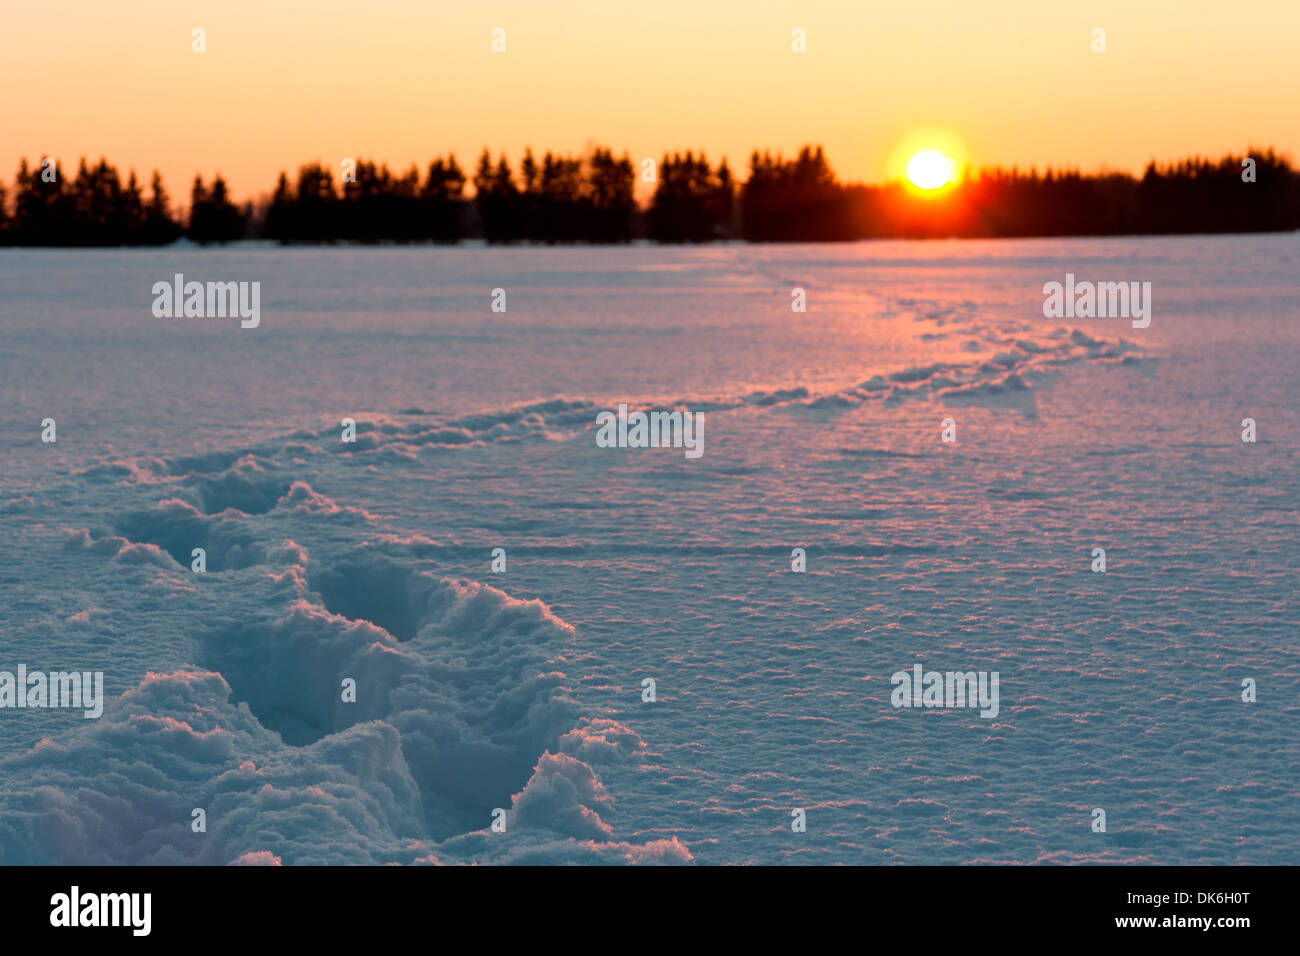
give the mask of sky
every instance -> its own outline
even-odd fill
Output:
[[[638,161],[674,149],[700,149],[742,171],[755,147],[792,153],[805,143],[821,143],[842,180],[875,182],[900,176],[909,152],[936,142],[975,165],[1062,166],[1139,172],[1148,160],[1242,151],[1250,144],[1269,144],[1300,158],[1300,2],[1268,0],[1238,7],[1202,0],[1032,0],[979,4],[958,0],[863,1],[665,0],[611,3],[606,0],[214,0],[134,0],[118,5],[95,0],[0,1],[0,182],[11,182],[20,157],[56,156],[67,166],[84,154],[147,174],[158,167],[174,197],[184,200],[194,174],[223,173],[237,198],[270,193],[280,170],[318,159],[337,170],[345,157],[375,158],[401,168],[453,150],[467,171],[485,145],[516,160],[524,148],[579,154],[592,145],[609,145]],[[492,52],[492,30],[505,30],[505,53]],[[205,30],[206,53],[192,52],[195,28]],[[795,29],[805,30],[806,53],[791,50]],[[1105,53],[1092,52],[1096,28],[1105,30]]]

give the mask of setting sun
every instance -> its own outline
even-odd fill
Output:
[[[928,190],[937,189],[955,180],[955,162],[938,150],[928,149],[917,153],[907,162],[907,179],[919,189]]]

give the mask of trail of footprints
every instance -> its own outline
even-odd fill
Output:
[[[538,601],[519,601],[485,584],[437,576],[367,541],[324,563],[292,540],[259,532],[253,519],[316,519],[369,530],[375,517],[316,493],[307,482],[286,476],[283,461],[333,453],[412,462],[428,451],[568,433],[571,438],[590,425],[596,408],[591,402],[557,398],[512,409],[432,423],[399,419],[358,423],[356,443],[340,446],[335,432],[304,432],[242,452],[220,452],[142,464],[162,494],[154,508],[120,513],[107,528],[72,532],[65,547],[87,549],[127,563],[153,563],[172,571],[189,568],[201,548],[209,587],[219,590],[226,573],[262,569],[277,600],[258,618],[216,613],[185,641],[192,667],[219,673],[256,719],[291,747],[306,748],[363,722],[382,721],[397,729],[403,757],[420,792],[426,833],[433,841],[485,829],[484,808],[507,804],[542,766],[566,779],[592,812],[602,803],[598,781],[562,760],[565,749],[587,757],[631,752],[642,746],[636,735],[612,721],[584,719],[564,676],[551,666],[572,644],[575,631]],[[984,395],[1028,389],[1021,374],[1075,361],[1131,362],[1138,347],[1097,341],[1078,331],[1059,330],[1041,343],[980,328],[969,333],[1008,346],[993,359],[906,370],[833,395],[811,396],[804,388],[752,394],[707,405],[715,410],[754,404],[834,408],[882,398],[892,402],[937,394],[978,400]],[[140,479],[139,467],[107,466],[84,473],[103,480]],[[356,681],[355,702],[342,699],[340,678]],[[594,838],[613,838],[594,812],[574,819],[596,819]],[[952,316],[918,313],[917,321],[954,322]],[[400,416],[424,416],[421,409],[407,409]],[[514,809],[527,808],[526,790]]]

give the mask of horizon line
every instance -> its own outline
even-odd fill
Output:
[[[1289,151],[1271,145],[1259,148],[1250,143],[1239,153],[1229,151],[1216,157],[1200,152],[1185,153],[1171,159],[1149,158],[1138,171],[1110,167],[1104,162],[1085,171],[1081,166],[1057,165],[976,165],[968,160],[960,165],[964,175],[950,185],[957,189],[966,181],[994,174],[1012,174],[1033,178],[1073,176],[1097,179],[1119,176],[1140,181],[1150,167],[1165,173],[1182,164],[1211,165],[1248,158],[1268,157],[1294,171],[1298,170]],[[463,166],[453,150],[422,161],[412,160],[404,164],[358,154],[329,164],[319,158],[300,161],[295,169],[281,168],[273,175],[278,183],[265,190],[245,195],[240,205],[254,205],[273,197],[281,175],[287,179],[315,166],[333,175],[345,160],[371,164],[396,176],[427,174],[434,162],[454,160],[465,177],[466,194],[460,198],[469,202],[477,198],[472,166]],[[725,154],[716,163],[718,170],[725,164],[733,174],[733,182],[738,188],[753,179],[751,161],[757,155],[779,161],[795,161],[804,150],[824,153],[822,145],[809,143],[787,156],[784,150],[753,147],[742,166],[733,167]],[[591,140],[583,153],[564,153],[551,150],[539,151],[527,146],[517,154],[516,164],[530,154],[536,159],[577,160],[586,164],[597,151],[607,151],[619,161],[632,161],[629,150],[614,155],[612,147],[597,145]],[[84,166],[89,170],[103,162],[126,181],[134,175],[143,189],[154,175],[163,178],[157,166],[141,175],[134,166],[127,167],[125,174],[103,154],[91,161],[91,154],[83,153],[78,156],[76,171]],[[65,165],[59,157],[41,153],[33,166],[24,153],[11,180],[0,179],[0,198],[7,198],[7,187],[13,189],[24,166],[39,173],[45,160],[54,158],[60,181],[70,181],[77,175],[64,176]],[[907,184],[903,176],[870,181],[833,180],[840,188],[878,189]],[[707,151],[688,148],[662,151],[658,157],[638,157],[636,163],[651,159],[658,164],[669,158],[691,158],[709,163]],[[206,181],[202,170],[195,170],[186,192],[198,181],[209,187],[226,176],[217,168]],[[638,188],[647,184],[634,176],[635,193],[653,194],[655,190]],[[189,209],[191,204],[178,202],[175,196],[172,203],[175,209]],[[493,151],[485,146],[477,154],[476,162]],[[497,158],[510,163],[506,149],[498,151]],[[512,179],[518,178],[518,165],[509,167]],[[743,179],[735,175],[736,168],[750,173]],[[333,184],[342,185],[349,181],[338,179]]]

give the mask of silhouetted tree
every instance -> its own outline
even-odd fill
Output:
[[[649,231],[651,238],[664,242],[701,242],[725,237],[732,218],[734,191],[730,172],[724,159],[715,172],[703,154],[696,158],[691,150],[683,154],[665,155],[659,166],[657,182],[649,213]]]
[[[475,200],[485,237],[490,243],[513,242],[523,237],[522,204],[504,153],[494,168],[489,152],[485,149],[479,160],[474,179],[476,193]]]
[[[143,220],[140,232],[140,245],[161,245],[175,241],[182,232],[180,225],[172,216],[169,197],[163,185],[160,173],[155,170],[151,176],[150,198],[143,211]]]
[[[102,246],[159,244],[171,241],[176,237],[175,226],[168,218],[151,230],[149,214],[144,204],[134,171],[124,186],[117,170],[103,159],[91,166],[83,157],[72,180],[65,181],[59,163],[51,168],[60,170],[57,175],[43,177],[41,168],[30,167],[26,159],[22,160],[15,180],[12,216],[0,215],[4,223],[2,241],[12,244],[54,246]]]
[[[635,208],[634,191],[634,174],[632,164],[626,154],[620,159],[616,159],[609,148],[595,148],[588,162],[588,191],[584,198],[590,209],[590,217],[581,239],[597,242],[624,242],[631,239],[632,214]]]
[[[15,182],[14,217],[14,233],[18,244],[41,246],[72,244],[75,219],[71,201],[65,194],[63,177],[59,176],[52,181],[43,180],[40,167],[30,168],[25,157],[20,163]]]
[[[327,242],[339,240],[368,242],[455,241],[462,235],[465,176],[453,156],[433,160],[422,183],[414,165],[402,174],[394,174],[386,165],[358,158],[353,165],[353,175],[343,177],[340,190],[336,191],[332,173],[318,163],[302,166],[295,187],[291,189],[287,175],[282,173],[267,208],[262,235],[283,242]]]
[[[264,238],[289,242],[299,237],[295,219],[296,213],[296,203],[286,173],[282,171],[266,215],[263,230]]]
[[[357,160],[354,178],[343,181],[341,201],[335,205],[333,216],[325,230],[331,238],[357,240],[371,242],[383,240],[406,241],[428,237],[417,203],[419,176],[414,167],[401,176],[394,175],[385,164],[377,165],[373,162]]]
[[[223,243],[244,238],[247,215],[229,199],[227,187],[223,178],[217,173],[210,189],[205,189],[201,176],[196,176],[192,190],[190,221],[186,234],[191,240],[201,243]]]
[[[296,183],[294,219],[296,230],[292,238],[310,241],[331,241],[342,238],[340,224],[336,213],[339,200],[336,194],[331,171],[318,163],[311,163],[300,167]]]
[[[452,153],[445,162],[440,158],[431,163],[421,192],[426,228],[423,237],[442,242],[454,242],[460,238],[464,201],[463,194],[467,179]]]
[[[848,192],[838,184],[820,146],[813,148],[804,146],[793,161],[755,151],[751,158],[750,176],[742,189],[744,237],[752,241],[818,241],[856,238]]]

